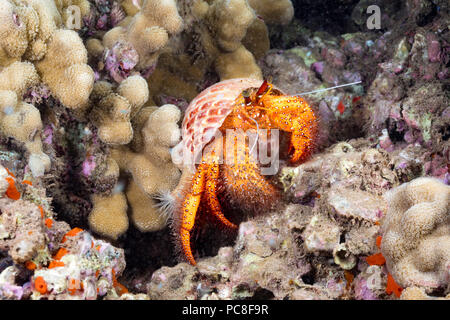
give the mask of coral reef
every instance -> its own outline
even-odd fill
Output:
[[[256,14],[262,17],[263,21],[269,24],[276,24],[285,25],[289,23],[292,19],[294,14],[294,8],[290,0],[275,1],[273,0],[264,0],[260,1],[256,0],[249,0],[249,5],[254,9]]]
[[[178,34],[183,28],[183,21],[179,14],[175,0],[166,1],[146,0],[138,10],[130,10],[130,6],[126,7],[130,15],[126,17],[124,11],[117,5],[107,9],[109,15],[103,14],[104,24],[100,29],[105,29],[107,19],[114,27],[103,34],[94,31],[100,26],[95,21],[95,13],[91,13],[88,24],[91,28],[86,33],[95,35],[88,40],[88,51],[100,62],[97,66],[99,71],[106,71],[110,78],[119,83],[130,75],[139,72],[146,74],[154,70],[159,56],[169,40],[169,35]],[[136,9],[135,5],[130,5]]]
[[[2,17],[0,41],[0,61],[2,90],[15,92],[3,93],[9,96],[2,98],[2,106],[6,115],[3,119],[2,131],[6,136],[14,138],[23,143],[30,154],[29,159],[29,165],[35,176],[40,176],[50,169],[50,158],[42,152],[41,141],[39,137],[42,124],[38,113],[33,105],[20,102],[26,90],[42,81],[47,84],[52,93],[68,108],[81,108],[88,104],[88,98],[94,82],[94,72],[87,64],[87,52],[81,39],[75,31],[63,29],[61,14],[53,1],[32,1],[14,2],[7,0],[2,0],[0,4]],[[62,4],[59,9],[63,12],[66,5]]]
[[[103,196],[95,195],[92,200],[93,204],[93,208],[89,216],[89,224],[93,231],[108,236],[113,239],[117,239],[117,237],[125,232],[128,228],[127,206],[126,197],[121,193],[117,193],[111,196]]]
[[[173,299],[184,297],[191,299],[241,299],[245,298],[262,299],[272,298],[279,299],[383,299],[389,296],[385,291],[388,274],[382,267],[368,265],[366,257],[377,251],[376,240],[380,232],[381,219],[387,210],[387,204],[381,196],[387,190],[403,181],[403,176],[394,169],[389,170],[387,164],[397,162],[398,155],[390,155],[382,150],[368,148],[369,141],[360,139],[331,146],[324,153],[316,155],[309,161],[297,167],[286,167],[278,176],[289,200],[296,203],[282,209],[258,216],[240,224],[236,241],[232,247],[221,247],[215,257],[198,259],[196,267],[180,264],[172,268],[164,267],[154,273],[148,287],[148,295],[155,299]],[[404,170],[417,174],[415,164],[412,160]],[[209,235],[210,239],[218,239],[221,235]]]
[[[166,195],[174,189],[179,180],[181,174],[178,168],[171,162],[170,149],[176,145],[180,138],[180,130],[177,124],[181,115],[179,110],[176,106],[168,104],[152,110],[147,110],[148,117],[141,130],[142,136],[142,146],[139,152],[128,152],[125,158],[121,155],[122,166],[126,168],[125,170],[129,171],[133,179],[133,183],[130,183],[126,191],[127,196],[131,207],[131,218],[137,228],[144,232],[159,230],[166,226],[167,218],[162,211],[158,210],[157,203],[157,199]]]
[[[88,232],[78,228],[72,228],[65,222],[56,220],[55,215],[50,206],[49,199],[45,198],[45,190],[34,186],[27,180],[22,180],[22,186],[18,186],[20,181],[1,165],[0,172],[2,180],[0,206],[0,251],[7,250],[12,260],[6,268],[2,268],[0,275],[0,299],[21,299],[26,297],[32,299],[95,299],[101,296],[117,297],[121,294],[127,292],[126,288],[118,283],[116,277],[120,276],[125,267],[125,263],[123,249],[119,249],[104,241],[95,239]]]
[[[288,299],[429,300],[449,298],[449,204],[450,121],[448,0],[361,0],[355,1],[281,0],[0,0],[0,299]],[[219,201],[228,217],[238,227],[234,230],[209,228],[218,221],[211,218],[199,219],[192,235],[198,265],[181,264],[172,232],[174,192],[184,185],[187,176],[172,161],[173,149],[184,137],[180,126],[189,104],[204,90],[218,82],[236,78],[253,78],[260,83],[266,79],[287,96],[301,95],[319,120],[314,154],[308,161],[298,164],[288,163],[288,154],[280,154],[279,173],[265,177],[279,195],[274,208],[242,215],[240,209],[254,206],[246,193],[239,194],[239,206],[229,200],[226,188],[219,187]],[[381,7],[380,26],[370,30],[367,9],[371,4]],[[289,149],[289,134],[280,135],[280,150]],[[356,83],[333,89],[329,87]]]
[[[111,49],[111,45],[120,40],[126,39],[133,47],[137,52],[139,56],[139,60],[138,67],[147,67],[155,62],[157,56],[157,52],[166,45],[170,34],[175,34],[181,31],[183,27],[183,23],[181,18],[178,13],[175,0],[164,1],[146,0],[143,4],[141,9],[130,21],[127,26],[114,28],[107,32],[103,39],[103,43],[107,48]]]
[[[425,292],[425,290],[417,287],[409,287],[403,291],[401,296],[401,300],[433,300],[437,299],[438,300],[446,299],[450,299],[450,296],[448,295],[444,298],[437,298],[430,296],[428,296]]]
[[[92,91],[94,79],[94,72],[87,64],[87,51],[77,33],[72,30],[56,30],[52,36],[52,38],[48,45],[47,51],[44,58],[36,64],[37,69],[41,75],[42,80],[50,89],[60,101],[63,104],[69,108],[77,109],[85,107],[87,105],[90,92]]]

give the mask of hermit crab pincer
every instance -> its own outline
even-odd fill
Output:
[[[269,137],[274,128],[291,134],[289,147],[290,161],[296,163],[306,160],[312,152],[317,131],[317,120],[313,111],[305,100],[297,96],[288,96],[266,81],[242,78],[222,81],[201,92],[188,106],[182,125],[182,140],[172,151],[172,160],[183,168],[184,185],[175,192],[175,205],[173,215],[173,228],[184,256],[192,265],[196,264],[191,247],[191,236],[199,211],[208,212],[228,228],[237,228],[236,224],[228,220],[222,211],[222,206],[218,196],[218,189],[224,190],[236,207],[243,209],[248,208],[251,201],[251,207],[259,207],[258,211],[268,207],[277,197],[277,190],[262,176],[260,167],[252,151],[254,144],[250,145],[248,137],[243,136],[247,130],[265,130]]]

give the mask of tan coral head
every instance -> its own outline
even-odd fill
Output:
[[[436,179],[428,177],[422,177],[400,186],[388,192],[385,197],[389,204],[389,209],[383,221],[382,228],[383,236],[381,246],[382,253],[386,260],[386,264],[390,272],[397,282],[403,287],[416,286],[427,288],[436,288],[449,285],[450,281],[450,187]]]

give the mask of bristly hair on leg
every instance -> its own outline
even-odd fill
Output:
[[[175,199],[173,195],[172,195],[170,191],[164,191],[166,192],[161,192],[154,195],[152,197],[154,201],[154,207],[158,209],[162,216],[165,220],[167,222],[173,218],[174,211],[175,207]]]

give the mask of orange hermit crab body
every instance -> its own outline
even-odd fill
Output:
[[[226,227],[237,228],[235,224],[226,218],[217,195],[219,187],[226,190],[233,203],[240,208],[256,207],[265,208],[277,198],[277,191],[261,174],[259,166],[246,137],[241,138],[246,130],[259,130],[266,129],[269,136],[274,129],[291,133],[289,152],[291,163],[303,161],[311,154],[317,130],[316,116],[306,101],[299,97],[285,95],[266,81],[250,79],[231,79],[216,84],[203,91],[188,105],[182,125],[182,141],[174,148],[172,155],[174,162],[183,165],[183,177],[188,171],[188,182],[183,186],[183,190],[177,197],[174,215],[174,230],[184,255],[191,264],[196,264],[191,248],[191,232],[195,224],[198,211],[203,209],[213,215]],[[234,131],[232,136],[228,135],[230,130]],[[232,158],[231,162],[223,160]]]

